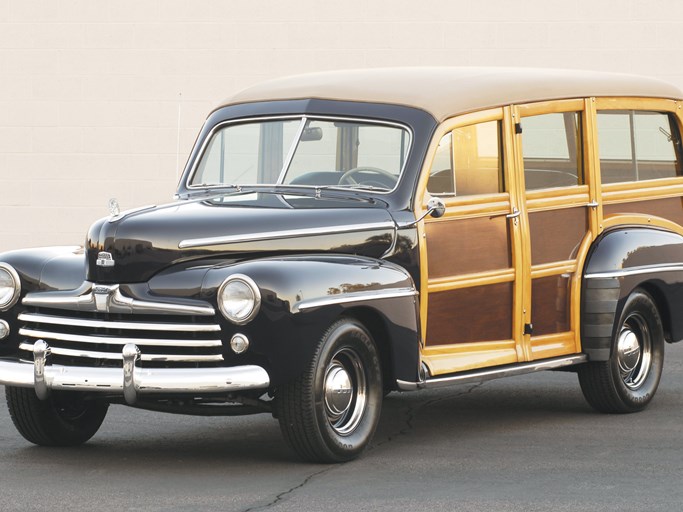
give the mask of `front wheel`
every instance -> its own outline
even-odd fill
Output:
[[[589,362],[579,367],[578,375],[582,391],[589,404],[598,411],[609,413],[627,413],[640,411],[646,407],[655,395],[661,376],[664,354],[664,337],[662,321],[656,306],[650,295],[641,290],[636,290],[627,299],[620,317],[615,325],[612,342],[610,359],[605,362]]]
[[[75,446],[86,442],[96,433],[105,418],[108,408],[108,403],[87,400],[79,392],[55,392],[46,400],[39,400],[34,390],[30,388],[22,388],[6,386],[6,399],[11,418],[16,428],[25,439],[35,444],[45,446]]]
[[[286,441],[302,459],[314,462],[344,462],[357,457],[369,443],[378,423],[383,395],[382,376],[378,351],[368,331],[357,321],[350,319],[341,319],[333,324],[324,334],[308,367],[301,376],[278,389],[276,395],[276,406],[281,429]]]

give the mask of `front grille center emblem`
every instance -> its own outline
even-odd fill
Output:
[[[112,301],[120,285],[97,285],[92,288],[92,293],[95,301],[95,305],[98,312],[109,312]]]
[[[113,258],[111,253],[102,251],[98,253],[96,263],[97,266],[104,267],[111,267],[115,266],[115,261]]]

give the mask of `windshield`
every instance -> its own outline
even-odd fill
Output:
[[[210,187],[248,185],[290,185],[363,188],[390,191],[395,187],[407,156],[410,140],[408,131],[400,126],[360,121],[300,117],[262,121],[254,121],[226,125],[214,132],[189,182],[190,187]]]

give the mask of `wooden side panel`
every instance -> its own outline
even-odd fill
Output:
[[[490,285],[439,292],[429,294],[429,313],[427,323],[427,346],[512,339],[512,283],[499,283]]]
[[[570,330],[570,299],[569,295],[570,285],[570,274],[561,274],[532,280],[532,313],[533,335],[537,336],[565,332]]]
[[[674,198],[665,198],[616,204],[607,204],[603,206],[604,216],[621,213],[636,214],[641,214],[657,216],[679,224],[683,225],[683,198],[676,197]]]
[[[428,251],[428,266],[430,279],[510,268],[511,264],[510,237],[507,219],[503,216],[463,219],[456,219],[427,223],[426,228]]]
[[[575,250],[580,244],[589,228],[588,208],[582,206],[562,209],[530,212],[529,217],[532,264],[536,265],[573,259],[575,255]]]

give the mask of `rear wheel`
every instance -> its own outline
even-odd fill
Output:
[[[590,362],[580,367],[578,374],[583,393],[590,405],[601,412],[614,413],[626,413],[639,411],[645,408],[655,395],[661,376],[664,354],[664,338],[662,322],[656,306],[650,295],[641,290],[636,290],[627,299],[623,310],[614,330],[610,360],[603,362]]]
[[[316,462],[343,462],[357,457],[369,443],[378,423],[383,395],[382,376],[378,351],[369,333],[360,323],[350,319],[342,319],[333,324],[323,336],[308,368],[300,377],[278,389],[276,396],[276,404],[280,426],[286,441],[304,460]]]
[[[46,400],[39,400],[33,389],[7,386],[6,391],[6,399],[11,418],[16,428],[23,437],[34,444],[45,446],[75,446],[86,442],[96,433],[105,418],[109,404],[85,399],[82,394],[75,392],[55,392]]]

